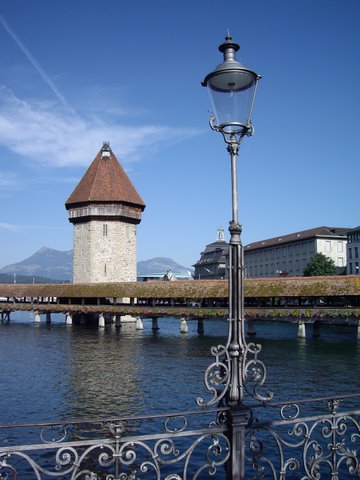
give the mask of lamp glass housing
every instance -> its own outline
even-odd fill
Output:
[[[251,71],[246,69],[231,69],[217,70],[208,76],[206,84],[210,97],[215,117],[215,124],[226,132],[231,133],[232,131],[250,127],[251,113],[258,80],[258,75]]]

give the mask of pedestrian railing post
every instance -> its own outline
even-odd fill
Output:
[[[249,410],[242,405],[236,405],[232,407],[231,406],[228,415],[228,431],[230,446],[230,456],[227,467],[227,480],[245,480],[245,437],[246,427],[248,424]]]

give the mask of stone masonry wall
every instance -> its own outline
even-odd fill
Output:
[[[108,221],[92,220],[88,222],[74,224],[74,248],[73,283],[90,283],[111,282],[136,281],[136,225],[129,224],[118,221]]]

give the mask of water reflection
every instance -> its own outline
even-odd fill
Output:
[[[61,324],[48,326],[43,323],[37,326],[32,323],[0,325],[0,350],[2,370],[0,405],[3,423],[84,417],[157,413],[194,408],[196,396],[208,397],[204,385],[204,372],[213,360],[210,350],[213,345],[225,344],[227,324],[224,320],[205,320],[205,335],[197,335],[197,322],[189,322],[189,333],[185,335],[179,333],[179,321],[172,319],[159,319],[159,332],[152,332],[151,319],[145,320],[143,332],[125,327],[100,330],[81,326],[65,327],[63,319]],[[274,392],[276,401],[305,397],[348,394],[360,390],[360,343],[356,339],[356,330],[336,327],[322,327],[320,339],[297,339],[297,325],[256,322],[257,337],[250,339],[262,345],[261,357],[267,368],[267,385]]]
[[[65,416],[75,416],[80,410],[84,416],[125,415],[137,413],[141,410],[142,398],[138,375],[139,363],[143,360],[139,354],[141,335],[134,328],[117,331],[113,329],[109,330],[79,328],[75,327],[71,333],[68,329],[70,340],[71,361],[69,367],[69,387],[64,398],[67,404]]]

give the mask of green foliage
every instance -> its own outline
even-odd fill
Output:
[[[310,261],[307,266],[304,270],[304,276],[327,276],[336,274],[336,267],[334,261],[330,258],[326,256],[321,253],[317,253]]]

